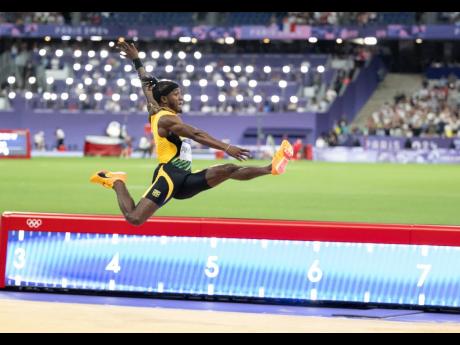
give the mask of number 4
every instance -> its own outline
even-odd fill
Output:
[[[116,253],[112,259],[106,267],[105,270],[109,271],[113,271],[114,273],[118,273],[121,269],[121,268],[119,264],[119,253]]]

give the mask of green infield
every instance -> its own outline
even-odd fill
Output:
[[[349,164],[296,161],[289,164],[286,174],[279,176],[265,176],[249,181],[228,181],[213,189],[186,200],[172,200],[156,213],[161,216],[186,216],[303,220],[427,224],[441,224],[460,225],[460,184],[458,179],[460,167],[455,165]],[[0,160],[0,211],[54,212],[100,214],[120,214],[114,192],[89,182],[91,173],[103,168],[114,171],[126,171],[128,175],[128,187],[136,203],[151,183],[152,173],[157,164],[156,160],[104,158],[34,158],[30,160]],[[229,161],[204,161],[195,160],[192,169],[197,170]],[[243,164],[262,165],[268,162],[251,161]]]

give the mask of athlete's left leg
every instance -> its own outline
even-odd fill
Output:
[[[270,175],[272,172],[272,164],[268,165],[264,167],[247,167],[239,166],[230,163],[207,168],[205,176],[207,183],[210,187],[214,187],[223,182],[229,179],[239,180],[241,181],[250,180],[254,178],[266,175]]]

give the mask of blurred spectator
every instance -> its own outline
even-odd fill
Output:
[[[34,136],[34,146],[36,150],[41,151],[45,151],[45,136],[44,131],[38,131]]]

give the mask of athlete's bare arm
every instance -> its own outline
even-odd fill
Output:
[[[138,67],[137,72],[140,80],[141,80],[143,92],[147,100],[147,108],[150,115],[157,113],[160,109],[159,105],[153,97],[152,90],[152,84],[147,80],[146,80],[149,76],[146,72],[143,66],[139,68]],[[129,44],[124,40],[120,39],[117,44],[117,48],[121,50],[127,58],[133,60],[139,58],[137,49],[133,43]]]
[[[177,116],[165,115],[160,118],[158,124],[160,135],[165,136],[170,132],[172,132],[179,136],[189,138],[197,142],[212,148],[224,151],[229,155],[241,161],[247,160],[250,156],[249,150],[230,145],[216,139],[203,130],[196,128],[185,123]]]

